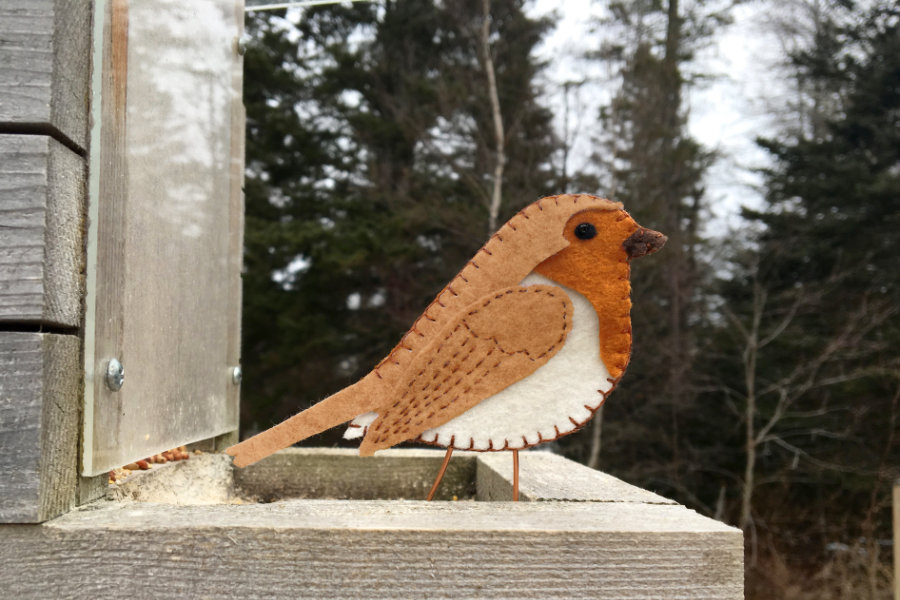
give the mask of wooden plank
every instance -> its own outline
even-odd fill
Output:
[[[79,476],[76,503],[77,507],[104,497],[108,491],[108,474],[103,474],[95,477],[87,477]],[[80,446],[75,449],[76,454],[80,452]]]
[[[78,336],[38,333],[0,332],[0,465],[0,522],[38,522],[51,518],[71,509],[76,501],[78,482],[77,472],[81,395],[81,346]]]
[[[85,152],[87,145],[89,79],[92,2],[87,0],[4,0],[0,5],[0,131],[48,132]]]
[[[894,560],[894,596],[895,600],[900,600],[900,479],[897,479],[894,484],[893,491],[893,526],[894,544],[893,548]]]
[[[425,499],[442,462],[444,451],[427,449],[421,450],[398,449],[380,452],[374,457],[361,458],[354,449],[288,448],[244,469],[235,469],[235,484],[239,493],[266,501],[289,498],[372,499]],[[435,499],[472,498],[475,490],[475,453],[456,452],[449,466]]]
[[[235,66],[232,70],[231,105],[231,137],[230,199],[228,265],[227,276],[230,282],[227,311],[228,327],[225,364],[232,368],[241,364],[240,346],[241,342],[242,298],[243,283],[242,279],[244,238],[244,192],[246,111],[242,100],[243,80],[243,57],[238,53]],[[240,384],[233,381],[227,389],[227,399],[225,410],[229,412],[225,421],[234,424],[235,443],[239,442],[238,435],[240,395]],[[237,40],[244,34],[243,2],[235,2],[234,6]]]
[[[124,409],[122,395],[107,388],[104,383],[104,375],[109,359],[123,357],[124,314],[122,310],[126,267],[124,244],[118,242],[125,238],[129,172],[125,154],[128,57],[128,0],[110,0],[97,9],[95,28],[99,52],[95,52],[95,77],[99,77],[99,101],[95,100],[94,113],[99,113],[92,135],[94,140],[91,150],[91,171],[97,174],[92,178],[91,195],[88,212],[87,269],[85,320],[85,404],[83,430],[82,476],[98,476],[112,468],[155,453],[149,452],[94,469],[95,429],[117,434],[117,419]],[[108,445],[115,449],[117,440],[112,440]],[[126,374],[131,370],[126,364]]]
[[[230,373],[238,360],[240,292],[240,208],[239,171],[241,140],[231,138],[240,117],[240,59],[233,44],[244,20],[240,2],[229,0],[133,2],[109,0],[101,20],[103,59],[97,73],[102,93],[99,145],[92,148],[93,168],[99,175],[89,223],[89,278],[85,339],[88,407],[85,413],[84,475],[94,475],[170,448],[220,435],[238,429],[237,390]],[[127,374],[123,388],[114,392],[105,387],[103,377],[109,359],[120,358]]]
[[[107,503],[76,511],[41,526],[7,526],[0,528],[0,586],[10,597],[67,598],[119,597],[124,589],[134,598],[474,598],[737,599],[743,597],[742,541],[740,532],[678,506],[629,503],[510,503],[293,500],[261,505],[178,506],[149,503]]]
[[[544,451],[520,451],[520,500],[555,500],[609,502],[636,502],[648,504],[676,504],[671,500],[629,484],[612,476],[566,459],[561,456]],[[512,492],[513,470],[511,452],[482,453],[479,457],[477,477],[478,500],[485,501],[510,500]]]
[[[56,326],[78,327],[81,323],[82,311],[84,256],[83,246],[85,177],[84,160],[55,140],[46,136],[0,135],[0,265],[0,323],[29,323]]]
[[[369,500],[278,499],[264,504],[238,504],[226,491],[231,462],[222,455],[204,455],[140,474],[116,492],[127,502],[101,501],[41,525],[7,525],[0,527],[0,586],[14,596],[92,598],[115,594],[126,584],[130,596],[139,598],[198,597],[233,598],[595,598],[743,598],[743,545],[742,532],[651,494],[643,496],[623,482],[599,502],[440,502]],[[433,466],[443,452],[431,450],[393,450],[372,458],[359,458],[350,450],[295,449],[280,453],[284,467],[267,471],[272,478],[307,478],[307,488],[365,475],[362,468],[376,473],[405,463]],[[534,476],[549,466],[590,488],[600,481],[578,473],[579,466],[562,458],[550,459],[527,452],[522,462]],[[485,463],[510,456],[459,452],[460,463]],[[256,472],[256,484],[272,490],[278,485]],[[306,470],[303,463],[329,463],[330,469]],[[573,484],[567,494],[585,497],[589,492]]]

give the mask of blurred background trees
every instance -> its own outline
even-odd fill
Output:
[[[247,108],[247,223],[245,257],[242,430],[245,435],[266,428],[359,378],[387,353],[439,290],[483,243],[494,226],[540,196],[566,191],[594,193],[622,201],[637,220],[669,234],[667,249],[633,270],[635,353],[624,382],[591,425],[551,448],[745,529],[749,598],[889,598],[890,484],[899,474],[900,283],[893,262],[900,250],[900,11],[894,3],[834,4],[798,0],[773,6],[771,22],[786,49],[780,72],[793,91],[777,108],[779,128],[758,142],[771,159],[763,175],[763,204],[745,209],[738,231],[711,231],[707,175],[718,156],[690,136],[688,95],[706,77],[695,55],[729,25],[729,5],[710,2],[610,2],[598,29],[609,33],[585,59],[612,73],[598,114],[579,116],[580,134],[593,138],[593,153],[583,170],[569,167],[571,131],[557,132],[535,49],[553,30],[552,21],[534,18],[519,0],[387,0],[291,11],[251,13],[246,24],[253,41],[245,57],[245,101]],[[338,444],[339,429],[309,443]]]

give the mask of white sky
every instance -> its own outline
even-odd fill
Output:
[[[741,4],[733,10],[734,23],[719,31],[713,44],[698,55],[698,71],[714,75],[713,80],[702,87],[691,89],[687,95],[690,133],[705,147],[719,151],[721,157],[708,174],[706,199],[711,218],[707,233],[723,235],[728,229],[741,227],[738,212],[740,205],[759,206],[762,200],[759,188],[761,180],[752,170],[766,164],[766,154],[754,144],[756,136],[772,135],[775,131],[764,107],[785,90],[771,72],[779,56],[779,44],[763,25],[765,10],[771,10],[770,3]],[[570,97],[570,107],[576,103],[580,106],[582,124],[595,129],[597,106],[613,92],[612,86],[601,82],[608,76],[577,57],[596,43],[598,34],[589,31],[591,17],[602,14],[602,4],[588,0],[534,0],[529,12],[536,17],[554,11],[560,16],[557,27],[537,49],[538,58],[551,62],[547,74],[547,100],[557,117],[557,127],[562,130],[563,100],[562,83],[589,78],[597,83],[582,89],[579,99]],[[581,167],[590,151],[590,141],[586,132],[577,138],[569,169]],[[570,126],[574,119],[570,111]]]

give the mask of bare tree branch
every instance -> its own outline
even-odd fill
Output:
[[[491,105],[495,139],[496,159],[492,195],[489,208],[488,233],[493,234],[496,230],[502,196],[503,177],[505,164],[505,137],[498,92],[490,43],[490,0],[482,0],[483,16],[481,31],[481,47],[487,80],[489,97]]]

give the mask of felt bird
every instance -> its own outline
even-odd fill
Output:
[[[518,451],[573,433],[587,423],[619,382],[629,362],[632,343],[630,285],[630,260],[658,251],[666,241],[664,234],[639,226],[618,202],[583,194],[546,197],[524,208],[499,229],[429,305],[387,357],[359,381],[281,423],[226,450],[241,468],[321,431],[351,421],[345,438],[363,438],[358,452],[364,457],[407,440],[447,447],[447,454],[428,499],[433,495],[454,449],[485,451],[514,451],[514,500],[518,495]]]

